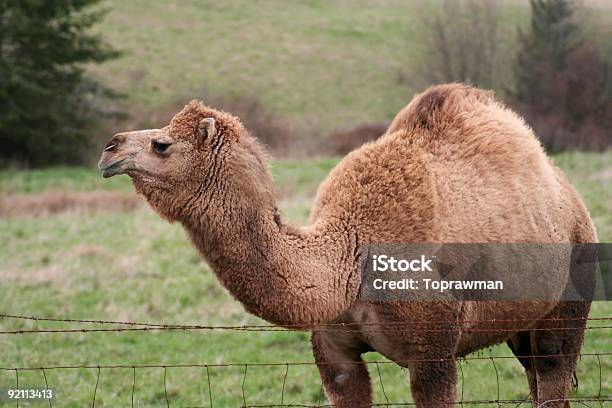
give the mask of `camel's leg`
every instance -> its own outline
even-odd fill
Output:
[[[327,397],[334,406],[341,407],[371,407],[371,387],[369,375],[365,364],[361,358],[361,352],[359,348],[340,346],[338,342],[320,333],[314,332],[312,338],[313,352]]]
[[[590,306],[589,302],[561,302],[545,319],[561,319],[541,321],[534,330],[529,333],[521,333],[512,340],[513,343],[511,347],[516,355],[534,355],[529,360],[519,359],[525,367],[529,381],[531,393],[536,407],[569,407],[569,401],[564,401],[571,389],[573,376],[583,341],[586,320],[580,320],[587,317]]]
[[[529,332],[521,332],[510,338],[507,343],[513,353],[524,368],[526,372],[529,388],[532,395],[535,395],[536,384],[535,381],[535,367],[532,363],[533,359],[525,356],[532,356],[532,349]]]
[[[414,401],[417,407],[453,407],[456,399],[456,368],[455,361],[451,360],[442,360],[444,361],[414,362],[409,364],[409,368],[411,383],[411,388]]]

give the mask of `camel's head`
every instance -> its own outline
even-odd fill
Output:
[[[169,125],[163,128],[119,133],[112,137],[105,148],[98,164],[104,178],[124,173],[131,177],[138,192],[144,195],[152,206],[168,219],[180,218],[186,207],[193,204],[194,198],[203,199],[219,194],[228,195],[228,189],[242,189],[241,193],[249,194],[251,183],[246,179],[257,180],[255,184],[266,183],[269,176],[262,156],[263,152],[244,128],[238,119],[227,113],[210,108],[197,101],[192,101],[176,114]]]

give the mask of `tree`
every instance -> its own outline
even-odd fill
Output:
[[[515,65],[515,88],[512,96],[517,107],[521,110],[544,144],[552,151],[564,150],[569,148],[602,149],[612,145],[612,136],[608,130],[612,122],[612,78],[610,74],[610,63],[603,58],[595,46],[580,35],[581,30],[574,18],[574,6],[569,0],[530,0],[532,15],[528,31],[519,31],[520,48]]]
[[[445,0],[440,8],[433,12],[429,11],[422,13],[424,40],[420,75],[427,84],[454,82],[463,82],[473,84],[485,88],[494,88],[500,85],[498,71],[499,66],[498,43],[498,22],[499,12],[498,3],[493,0]]]
[[[530,0],[532,14],[530,28],[527,32],[519,31],[520,50],[518,54],[516,69],[516,82],[515,97],[519,102],[528,104],[543,110],[549,110],[557,98],[552,94],[558,74],[565,69],[568,54],[574,44],[577,32],[577,28],[573,21],[574,8],[569,0]]]
[[[16,162],[23,166],[35,166],[56,163],[77,163],[88,140],[88,130],[95,117],[92,101],[96,95],[110,95],[110,90],[84,75],[84,64],[102,62],[119,55],[98,37],[89,33],[91,27],[103,17],[104,11],[94,6],[99,0],[0,0],[0,141],[3,147],[0,156],[4,162]]]

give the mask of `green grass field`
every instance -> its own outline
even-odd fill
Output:
[[[318,140],[328,132],[369,122],[387,121],[423,87],[414,72],[424,49],[423,16],[440,6],[441,0],[322,1],[241,0],[168,2],[104,0],[102,4],[110,12],[96,30],[125,55],[118,59],[87,70],[127,97],[117,105],[133,116],[118,129],[107,129],[99,133],[162,125],[190,98],[245,97],[260,101],[266,110],[295,125],[296,133]],[[77,205],[75,209],[41,216],[0,217],[0,313],[43,316],[185,324],[222,325],[264,324],[244,311],[221,286],[190,245],[180,227],[165,222],[144,205],[133,211],[94,211]],[[130,407],[133,392],[135,406],[166,406],[166,392],[171,406],[210,406],[210,394],[215,407],[243,405],[243,390],[248,405],[279,404],[284,386],[284,404],[324,404],[317,369],[311,365],[284,367],[249,367],[245,378],[245,367],[179,368],[100,369],[74,369],[19,372],[19,385],[37,387],[47,384],[59,393],[53,406],[90,407],[97,380],[96,406]],[[280,331],[274,332],[179,331],[175,332],[143,332],[0,335],[0,367],[31,367],[65,365],[145,365],[313,362],[308,333]],[[105,190],[128,196],[133,190],[127,176],[104,180],[93,167],[0,172],[0,207],[16,197],[28,197],[44,206],[50,192],[96,194]],[[596,223],[601,242],[612,242],[612,153],[566,153],[555,158],[584,197]],[[337,162],[337,157],[305,160],[278,160],[272,164],[283,217],[295,223],[305,223],[317,185]],[[462,362],[464,400],[496,400],[498,376],[501,399],[522,399],[529,393],[521,366],[512,358],[492,364],[490,360]],[[524,0],[504,0],[500,6],[500,58],[511,58],[518,26],[527,24],[528,9]],[[606,0],[583,0],[596,8],[584,12],[592,24],[586,33],[609,49],[612,8]],[[394,364],[380,364],[380,377],[390,402],[410,401],[407,372]],[[595,357],[584,357],[580,363],[578,395],[591,396],[600,392],[599,364]],[[0,318],[0,330],[82,328],[79,324],[42,323]],[[610,351],[611,329],[588,331],[584,352]],[[612,395],[612,357],[601,357],[601,395]],[[377,403],[386,402],[376,365],[369,365]],[[0,371],[0,389],[14,387],[17,379],[14,371]],[[612,304],[600,302],[593,305],[592,317],[612,316]],[[511,356],[505,345],[481,351],[480,356]],[[377,353],[370,353],[367,360],[384,360]],[[110,134],[99,134],[100,141]]]
[[[227,325],[260,324],[264,322],[247,314],[223,289],[189,244],[180,226],[167,224],[145,206],[133,212],[65,212],[39,218],[25,217],[0,219],[0,284],[1,313],[93,319],[126,320],[183,324]],[[30,367],[60,365],[114,365],[206,363],[312,362],[308,333],[295,332],[259,332],[192,331],[188,332],[151,332],[0,335],[0,367]],[[599,154],[573,153],[556,157],[556,161],[567,173],[587,202],[597,225],[602,243],[612,241],[611,153]],[[280,403],[286,366],[249,368],[245,379],[243,366],[210,369],[211,393],[215,406],[237,406],[243,403],[242,388],[248,405]],[[0,172],[0,193],[5,200],[16,194],[36,195],[48,190],[89,191],[104,189],[131,191],[126,176],[104,181],[94,169],[57,168],[24,173]],[[315,189],[338,159],[316,159],[308,161],[277,161],[272,166],[281,200],[280,207],[285,217],[296,223],[305,222]],[[488,360],[463,362],[465,400],[497,399],[497,368],[502,399],[524,398],[529,392],[520,365],[513,359],[496,361],[496,367]],[[96,369],[46,370],[48,384],[59,393],[54,406],[82,407],[91,404],[98,373]],[[167,368],[166,387],[171,406],[208,406],[207,371],[203,368]],[[131,406],[134,372],[130,369],[101,369],[95,405],[114,407]],[[290,366],[286,379],[284,404],[315,404],[319,401],[320,384],[316,367]],[[136,406],[165,406],[164,370],[160,368],[137,369],[134,396]],[[406,371],[392,364],[381,364],[379,368],[387,396],[391,402],[409,401],[410,396]],[[595,357],[584,357],[579,366],[579,395],[596,395],[599,390],[599,366]],[[584,352],[610,352],[611,329],[588,330]],[[77,327],[76,325],[1,319],[0,330]],[[612,395],[612,359],[602,355],[602,395]],[[19,374],[19,384],[40,387],[45,385],[42,371]],[[385,402],[376,366],[369,365],[377,402]],[[17,377],[13,371],[0,371],[0,389],[14,386]],[[593,306],[592,316],[612,316],[612,304],[599,302]],[[482,356],[509,356],[510,352],[504,345],[480,352]],[[371,352],[368,360],[382,360],[381,356]]]

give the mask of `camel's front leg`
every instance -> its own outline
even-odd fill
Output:
[[[409,369],[411,381],[411,388],[414,401],[417,407],[444,407],[446,408],[453,407],[456,399],[456,370],[455,361],[445,359],[440,361],[423,361],[413,362],[409,364]]]
[[[315,332],[312,336],[313,351],[327,397],[334,406],[341,407],[371,407],[371,385],[366,365],[361,358],[361,351],[352,347],[343,347],[329,338],[320,333]]]

